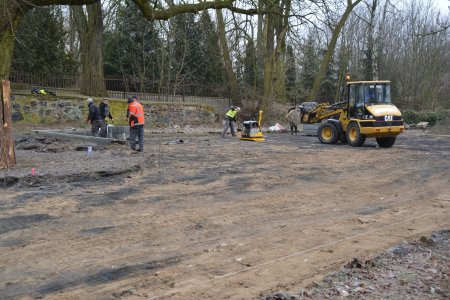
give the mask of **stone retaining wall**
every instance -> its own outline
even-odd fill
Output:
[[[11,95],[12,115],[13,122],[40,123],[48,124],[69,123],[75,125],[80,125],[85,122],[87,115],[87,111],[86,98],[43,95],[33,95],[16,94]],[[216,123],[220,119],[214,107],[202,105],[165,103],[143,102],[146,118],[146,122],[158,127],[181,126],[189,125],[210,124]],[[127,107],[126,100],[120,99],[110,99],[109,103],[111,111],[115,121],[114,125],[127,125],[125,119]],[[99,105],[102,98],[94,99],[95,104]]]

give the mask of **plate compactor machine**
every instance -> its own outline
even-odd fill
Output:
[[[254,120],[248,121],[244,121],[243,124],[243,128],[241,132],[241,140],[254,141],[264,141],[265,139],[260,127],[262,118],[262,115],[263,111],[259,111],[258,117],[258,121]]]
[[[362,146],[367,138],[376,138],[379,147],[386,148],[393,146],[397,136],[405,130],[401,113],[397,107],[391,102],[389,81],[356,81],[354,82],[347,82],[345,94],[345,101],[330,105],[327,103],[321,103],[312,109],[308,110],[300,106],[300,114],[301,123],[307,124],[320,123],[317,133],[320,142],[326,144],[334,144],[340,141],[354,147],[358,147]]]

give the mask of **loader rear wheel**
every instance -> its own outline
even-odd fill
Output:
[[[339,137],[338,131],[336,127],[333,123],[327,122],[325,122],[320,125],[318,129],[318,137],[320,142],[324,144],[334,144],[338,141]]]
[[[387,148],[391,147],[395,144],[396,138],[397,137],[384,137],[382,138],[376,138],[376,140],[380,148]]]
[[[346,132],[346,135],[347,141],[349,145],[355,147],[359,147],[363,145],[366,139],[364,135],[360,133],[360,130],[359,125],[355,122],[353,122],[348,125]]]

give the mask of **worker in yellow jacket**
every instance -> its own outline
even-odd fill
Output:
[[[225,115],[224,126],[222,133],[222,138],[224,138],[226,133],[229,127],[232,135],[232,136],[236,136],[236,133],[234,129],[234,124],[232,123],[236,122],[236,118],[238,113],[240,112],[240,109],[241,108],[232,106]]]

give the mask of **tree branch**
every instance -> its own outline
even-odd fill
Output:
[[[262,14],[267,13],[263,10],[258,10],[257,8],[251,9],[245,9],[239,8],[234,6],[235,0],[222,0],[208,1],[192,4],[180,4],[169,7],[165,9],[156,9],[155,6],[151,5],[151,2],[147,0],[132,0],[139,8],[147,19],[151,21],[160,20],[167,20],[172,17],[180,14],[187,13],[196,13],[208,9],[225,9],[242,14],[252,15],[257,14]]]
[[[96,2],[99,2],[101,0],[27,0],[29,1],[23,0],[16,0],[16,1],[25,3],[29,5],[41,6],[56,5],[83,5],[92,4]]]
[[[421,37],[437,34],[441,32],[446,31],[449,27],[450,29],[450,24],[444,26],[440,29],[425,33],[415,34],[414,35],[414,36]]]

